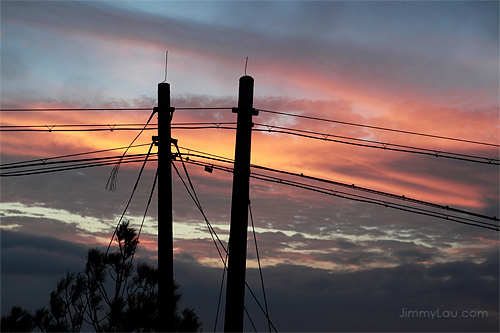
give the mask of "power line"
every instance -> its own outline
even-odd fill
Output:
[[[0,125],[0,132],[76,132],[89,131],[87,132],[96,131],[108,131],[139,130],[145,126],[145,130],[153,130],[158,129],[157,125],[141,124],[137,123],[117,124],[107,123],[109,124],[64,124],[42,125]],[[217,128],[223,125],[232,125],[237,124],[234,122],[187,122],[183,123],[173,123],[173,128],[184,129],[190,129]]]
[[[472,155],[456,153],[432,149],[389,143],[379,141],[363,139],[318,132],[269,125],[263,124],[254,124],[257,126],[266,127],[266,129],[253,129],[254,131],[287,134],[313,139],[333,142],[371,148],[402,152],[433,156],[486,164],[499,165],[500,159],[481,157]],[[330,137],[340,138],[355,141],[377,144],[377,146],[331,139]]]
[[[227,265],[226,267],[227,260],[224,259],[215,240],[216,237],[227,257],[229,254],[229,250],[225,247],[210,223],[207,218],[204,212],[200,202],[197,196],[193,185],[190,179],[185,163],[180,154],[179,147],[176,145],[179,156],[191,188],[191,192],[186,183],[180,174],[172,159],[172,165],[178,176],[184,185],[188,193],[204,218],[206,223],[208,227],[213,241],[215,245],[219,255],[223,263],[225,269],[227,270]],[[277,333],[277,331],[269,317],[267,312],[263,309],[260,303],[255,295],[246,281],[245,280],[245,285],[252,295],[254,299],[266,317],[269,323],[273,328]]]
[[[399,133],[406,134],[435,138],[456,141],[477,144],[498,147],[500,147],[498,144],[487,143],[469,140],[454,138],[436,135],[422,133],[402,130],[381,127],[377,126],[367,125],[349,122],[335,120],[316,117],[295,114],[277,111],[266,110],[262,109],[256,109],[261,112],[262,112],[282,115],[313,120],[347,125],[368,128]]]
[[[0,112],[41,112],[64,111],[68,112],[79,111],[140,111],[152,111],[153,107],[147,108],[10,108],[0,109]],[[232,107],[176,107],[175,110],[187,110],[185,111],[194,110],[232,110]]]
[[[290,128],[263,124],[254,124],[257,126],[267,127],[265,129],[253,128],[252,131],[261,132],[277,133],[297,136],[305,138],[351,145],[361,147],[392,151],[415,154],[435,157],[451,159],[469,162],[494,165],[500,165],[500,160],[495,158],[484,157],[445,151],[427,148],[416,147],[364,139],[336,135]],[[172,126],[172,129],[192,130],[201,129],[225,129],[234,130],[237,128],[231,127],[216,125],[202,126],[197,127],[191,126]],[[354,141],[373,143],[374,145],[360,143],[334,139],[331,138],[341,138]]]
[[[106,156],[108,157],[89,158],[58,161],[47,162],[46,160],[37,160],[30,164],[0,166],[0,170],[17,169],[31,167],[42,166],[44,167],[49,165],[62,164],[74,163],[91,162],[103,161],[107,160],[107,161],[119,159],[122,156]],[[133,158],[142,157],[147,154],[135,154],[127,156],[129,158]],[[44,169],[31,169],[31,171],[42,170]]]
[[[24,161],[19,162],[5,163],[0,165],[0,169],[6,166],[26,163],[30,163],[40,161],[44,162],[50,160],[70,157],[81,156],[85,155],[101,153],[106,152],[120,150],[128,148],[134,148],[139,147],[148,146],[151,144],[149,143],[145,144],[143,144],[133,145],[129,147],[121,147],[102,150],[91,151],[82,153],[71,154],[52,157],[40,159],[35,159]]]
[[[334,196],[355,201],[374,204],[386,207],[400,210],[412,213],[434,217],[460,223],[484,228],[499,231],[499,226],[496,224],[474,220],[462,217],[441,213],[431,211],[420,208],[410,206],[372,198],[339,191],[335,191],[327,188],[307,184],[264,175],[251,172],[250,177],[261,180],[270,182],[283,184],[316,192]],[[229,167],[218,166],[210,163],[200,162],[190,159],[185,162],[206,167],[210,167],[216,169],[228,172],[233,172],[233,169]],[[485,217],[491,220],[498,221],[498,218],[494,217]]]
[[[253,173],[250,177],[261,180],[295,187],[346,199],[365,203],[369,203],[404,211],[451,221],[463,224],[499,231],[500,226],[490,223],[450,215],[446,214],[433,212],[428,210],[413,207],[370,198],[363,196],[355,195],[339,191],[333,191],[327,188],[309,185],[303,183],[286,180]]]
[[[0,109],[0,112],[41,112],[64,111],[150,111],[154,108],[151,107],[147,108],[12,108]]]
[[[257,169],[293,176],[320,182],[364,192],[375,195],[389,197],[389,198],[421,205],[443,210],[449,211],[481,218],[496,221],[500,220],[495,216],[492,217],[451,207],[447,205],[443,205],[407,197],[404,195],[398,195],[382,191],[375,190],[353,184],[343,183],[322,178],[304,175],[303,173],[295,173],[271,168],[252,164],[251,167]],[[222,158],[193,154],[188,154],[185,160],[190,161],[188,157],[197,157],[227,163],[233,163],[231,160]],[[208,164],[206,165],[210,166],[213,164]]]
[[[55,167],[49,168],[24,171],[15,172],[1,173],[0,177],[7,177],[22,176],[35,175],[49,173],[74,170],[95,167],[105,166],[117,164],[114,160],[109,162],[85,163],[71,166],[63,167]],[[134,159],[122,161],[121,163],[124,164],[141,162],[144,160],[140,158],[134,158]],[[155,159],[152,160],[155,161]]]
[[[477,163],[496,165],[500,165],[500,159],[451,152],[427,148],[424,148],[379,141],[342,136],[326,133],[311,131],[264,124],[254,124],[257,126],[265,127],[265,129],[254,128],[253,131],[285,134],[318,140],[345,144],[368,148],[372,148],[391,151],[410,153],[458,160]],[[147,125],[142,128],[136,127],[116,127],[119,126],[125,126],[125,124],[105,125],[55,125],[51,126],[43,125],[21,126],[0,126],[0,131],[7,132],[93,132],[114,131],[157,130],[157,127],[147,127]],[[228,122],[222,123],[206,122],[204,123],[181,123],[172,125],[171,129],[186,130],[213,129],[226,129],[235,130],[235,127],[229,127],[224,125],[233,125],[234,123]],[[65,127],[78,127],[76,126],[86,127],[105,127],[107,128],[98,128],[62,129]],[[338,138],[345,139],[357,142],[353,142],[334,139],[331,138]],[[358,142],[363,142],[372,144],[356,143]],[[1,129],[2,127],[7,129]]]
[[[269,318],[269,313],[266,294],[265,292],[265,288],[262,271],[260,260],[260,257],[258,249],[257,238],[256,236],[254,223],[252,210],[251,206],[251,202],[250,201],[248,205],[249,209],[249,213],[251,220],[253,236],[254,236],[254,241],[259,270],[260,277],[263,294],[266,313],[267,318]],[[271,325],[270,321],[268,321],[268,325],[269,331],[271,333]]]
[[[500,220],[496,217],[492,217],[467,211],[454,208],[447,205],[441,205],[421,200],[410,198],[403,195],[397,195],[386,192],[380,191],[358,186],[354,184],[349,184],[336,181],[329,180],[317,177],[309,176],[302,174],[294,173],[271,168],[256,165],[252,165],[252,167],[263,170],[294,176],[334,185],[365,192],[372,194],[388,197],[395,199],[422,205],[429,206],[435,208],[459,213],[496,221]]]
[[[114,164],[121,159],[123,163],[128,163],[141,162],[145,154],[136,154],[128,156],[115,156],[95,158],[78,159],[62,161],[47,162],[47,159],[41,160],[33,160],[21,162],[5,164],[0,167],[0,170],[19,169],[30,168],[26,170],[1,172],[0,176],[5,177],[33,175],[47,173],[110,165]],[[359,186],[306,175],[256,165],[252,165],[253,168],[279,173],[311,180],[326,183],[372,194],[430,207],[491,220],[498,221],[498,217],[492,217],[447,206],[424,201],[407,197],[403,195],[397,195],[386,192],[371,189]],[[191,157],[197,157],[225,163],[234,163],[231,159],[216,155],[204,153],[200,151],[190,149],[183,147],[177,147],[188,151],[186,155],[186,162]],[[50,158],[51,160],[63,157],[88,154],[99,152],[123,149],[123,147],[111,149],[63,156]],[[178,149],[179,156],[183,156],[182,155]],[[26,163],[31,161],[31,165]],[[136,145],[140,147],[145,145]],[[154,152],[152,156],[157,155]]]
[[[153,117],[156,112],[155,109],[154,109],[143,128],[142,129],[136,136],[132,141],[124,152],[121,159],[117,162],[115,166],[112,170],[108,179],[106,186],[106,188],[113,192],[116,188],[116,184],[121,161],[128,151],[129,149],[144,131]],[[150,147],[149,151],[152,151],[151,150],[153,143]]]
[[[147,213],[149,206],[151,202],[155,187],[157,182],[158,176],[158,167],[155,176],[150,193],[150,194],[145,210],[142,220],[141,225],[139,229],[139,231],[137,235],[137,241],[139,244],[139,239],[140,237]],[[131,257],[131,260],[133,260],[136,250],[136,248],[135,247]]]

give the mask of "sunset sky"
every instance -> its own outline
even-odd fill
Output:
[[[254,108],[338,121],[334,123],[261,111],[254,119],[255,129],[272,129],[253,132],[252,164],[361,187],[488,216],[499,217],[499,5],[497,1],[307,1],[212,2],[180,1],[125,2],[121,1],[1,1],[1,109],[58,108],[151,108],[143,111],[104,111],[0,112],[1,165],[128,146],[140,131],[58,132],[59,125],[86,125],[145,124],[157,102],[157,84],[165,79],[165,53],[168,49],[168,81],[171,85],[171,105],[178,108],[201,107],[223,109],[175,110],[173,123],[234,123],[237,117],[229,108],[237,106],[239,78],[246,73],[255,79]],[[271,320],[279,331],[499,331],[499,232],[491,230],[251,178],[250,195]],[[1,314],[5,316],[14,304],[31,310],[48,305],[50,292],[67,271],[82,271],[88,247],[106,247],[131,194],[142,163],[122,164],[115,193],[104,188],[113,165],[28,176],[1,177]],[[204,323],[203,331],[213,331],[223,267],[202,216],[174,172],[174,274],[182,289],[182,306],[193,306]],[[233,174],[216,170],[207,174],[202,166],[186,165],[204,211],[224,243],[228,238]],[[172,129],[180,147],[234,159],[235,129]],[[498,221],[486,220],[297,177],[252,168],[253,172],[348,193],[498,225]],[[156,171],[157,161],[148,161],[126,216],[139,229]],[[157,199],[155,191],[141,235],[140,260],[157,265]],[[488,311],[488,318],[400,318],[403,309],[422,311]],[[262,300],[253,237],[248,242],[247,280]],[[245,303],[259,331],[268,325],[248,292]],[[320,140],[273,132],[277,127],[314,132]],[[380,149],[398,146],[427,149],[428,155]],[[8,126],[43,126],[44,132],[6,131]],[[157,130],[146,130],[134,144],[150,144]],[[425,136],[378,130],[373,126],[431,135]],[[329,140],[363,143],[369,140],[374,149]],[[100,157],[122,155],[121,150],[87,156]],[[147,153],[147,146],[130,149],[127,154]],[[458,154],[474,161],[444,158]],[[223,330],[223,310],[216,330]],[[220,162],[202,160],[216,165],[231,166]],[[339,122],[367,125],[363,128]],[[253,330],[246,318],[245,329]]]

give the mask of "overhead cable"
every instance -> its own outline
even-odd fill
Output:
[[[308,184],[300,182],[296,182],[284,179],[251,172],[250,177],[261,180],[301,188],[312,191],[355,201],[374,204],[386,207],[400,210],[434,217],[460,223],[499,231],[499,225],[493,223],[485,222],[448,214],[435,212],[420,208],[378,199],[374,199],[369,197],[358,195],[348,193]],[[228,172],[233,172],[232,167],[226,167],[204,162],[197,161],[190,159],[185,162],[206,167],[207,166],[212,168]],[[498,221],[498,218],[488,216],[487,219]],[[483,215],[477,214],[479,216]]]
[[[118,177],[118,174],[122,159],[125,156],[129,149],[144,131],[153,117],[155,113],[155,111],[153,111],[142,129],[136,136],[132,141],[124,152],[121,159],[118,161],[112,170],[109,177],[105,187],[109,190],[113,192],[116,190],[116,185]],[[151,151],[151,146],[150,149]]]
[[[145,143],[147,144],[143,144],[133,145],[129,147],[122,147],[100,150],[92,151],[80,153],[71,154],[58,156],[39,159],[35,159],[17,162],[5,163],[0,165],[0,169],[6,166],[13,165],[28,163],[36,162],[40,161],[44,162],[55,159],[59,159],[63,158],[79,156],[93,154],[101,153],[106,152],[120,150],[128,148],[134,148],[139,147],[148,146],[151,144],[149,143]]]
[[[154,108],[150,107],[146,108],[128,108],[123,108],[8,108],[0,109],[0,112],[41,112],[64,111],[69,112],[78,111],[76,112],[85,111],[150,111]],[[187,110],[185,111],[194,110],[232,110],[232,107],[176,107],[176,110]]]
[[[297,173],[251,164],[251,168],[293,176],[342,187],[364,192],[375,195],[389,197],[389,198],[421,205],[428,206],[434,208],[458,213],[495,221],[499,221],[499,218],[495,216],[489,216],[452,207],[448,205],[443,205],[412,198],[404,195],[398,195],[382,191],[372,189],[361,186],[325,179],[323,178],[305,175],[302,173]],[[196,157],[227,163],[233,163],[232,161],[223,158],[206,156],[201,154],[196,154],[190,153],[185,155],[188,162],[190,157]],[[209,163],[206,165],[210,166],[213,165]]]
[[[500,147],[500,144],[495,144],[463,139],[447,137],[443,136],[409,131],[387,128],[376,126],[355,123],[336,120],[322,118],[310,116],[296,114],[278,111],[274,111],[261,109],[256,109],[257,111],[274,114],[282,115],[313,120],[340,124],[360,127],[393,132],[421,136],[449,140],[470,143],[489,146]]]
[[[172,159],[172,165],[174,169],[184,185],[190,196],[200,211],[205,220],[210,232],[213,241],[215,245],[218,252],[219,256],[223,263],[225,269],[227,269],[227,258],[225,261],[215,239],[216,238],[221,246],[226,255],[226,259],[229,254],[228,250],[222,243],[216,232],[208,220],[201,206],[201,204],[197,196],[193,185],[188,174],[187,169],[184,164],[185,162],[182,158],[178,148],[178,153],[185,172],[190,184],[191,192],[183,178],[180,174]],[[252,295],[254,299],[267,319],[269,324],[277,331],[274,326],[268,315],[264,309],[246,281],[245,280],[245,285]]]
[[[269,125],[263,124],[254,124],[258,126],[267,127],[262,129],[253,129],[253,131],[264,132],[288,134],[317,140],[334,142],[339,143],[364,147],[401,152],[412,153],[459,160],[487,164],[500,165],[500,160],[495,158],[490,158],[444,151],[432,149],[416,147],[364,139],[355,138],[324,133]],[[332,139],[329,137],[346,139],[354,141],[376,144],[377,145],[371,145]]]

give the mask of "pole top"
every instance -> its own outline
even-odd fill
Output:
[[[247,75],[245,75],[241,77],[240,78],[239,80],[240,84],[248,83],[246,84],[252,84],[253,86],[254,81],[253,77]]]
[[[240,77],[239,82],[239,88],[238,109],[249,109],[253,108],[253,101],[254,85],[254,81],[253,77],[245,75],[245,76]]]

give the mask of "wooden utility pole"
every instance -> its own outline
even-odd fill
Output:
[[[173,274],[173,223],[172,200],[172,169],[171,164],[172,156],[171,145],[172,141],[171,134],[171,122],[175,108],[170,107],[170,84],[166,83],[158,83],[158,107],[155,108],[158,116],[158,137],[152,137],[158,147],[158,269],[159,273],[158,296],[158,332],[174,332]]]
[[[246,263],[248,218],[251,139],[253,123],[251,118],[259,114],[253,107],[253,98],[254,78],[244,75],[239,81],[238,108],[233,108],[233,112],[237,114],[237,124],[234,168],[231,212],[228,265],[224,332],[243,332],[244,306]]]

